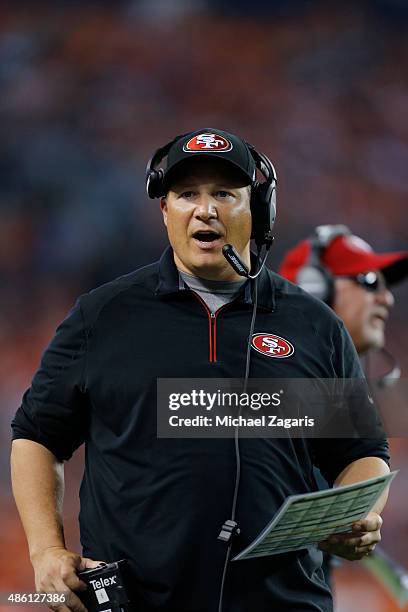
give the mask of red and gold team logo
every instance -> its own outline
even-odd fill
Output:
[[[230,151],[233,147],[230,141],[218,134],[214,133],[202,133],[191,138],[188,142],[184,144],[183,149],[184,152],[212,151],[221,152],[225,152]]]
[[[294,346],[287,340],[274,334],[261,333],[253,334],[252,341],[252,345],[254,349],[268,357],[279,358],[286,358],[291,356],[294,352]]]

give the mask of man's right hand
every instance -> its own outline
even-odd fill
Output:
[[[35,574],[35,581],[37,592],[46,593],[61,593],[65,595],[65,603],[48,605],[53,610],[58,610],[58,612],[87,612],[86,608],[74,591],[82,591],[86,589],[87,585],[77,577],[77,572],[87,569],[95,568],[102,562],[83,557],[62,547],[51,547],[32,556],[31,560]]]

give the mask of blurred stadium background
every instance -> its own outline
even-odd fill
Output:
[[[0,269],[1,287],[0,320],[0,592],[33,590],[32,575],[23,535],[11,496],[9,482],[9,424],[53,331],[79,294],[157,258],[166,244],[158,205],[145,197],[144,166],[152,151],[179,133],[200,127],[220,127],[240,134],[270,156],[277,166],[279,182],[277,239],[268,263],[277,268],[285,250],[322,223],[345,223],[380,251],[407,248],[408,146],[408,3],[402,0],[345,1],[279,0],[192,0],[3,2],[0,6]],[[408,440],[393,439],[393,467],[401,469],[384,515],[384,549],[408,568]],[[347,563],[336,573],[337,612],[390,612],[399,609],[360,563]],[[394,291],[397,301],[388,326],[388,346],[401,363],[404,376],[408,373],[407,283]],[[76,489],[81,475],[82,452],[67,466],[66,525],[68,545],[78,549]]]

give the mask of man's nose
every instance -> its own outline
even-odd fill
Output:
[[[201,194],[198,199],[197,202],[195,214],[196,218],[203,220],[207,220],[213,218],[217,218],[218,214],[216,204],[214,200],[210,195],[206,194]]]
[[[377,302],[385,306],[389,309],[393,307],[395,302],[394,296],[393,295],[391,291],[386,287],[385,287],[376,293],[376,298]]]

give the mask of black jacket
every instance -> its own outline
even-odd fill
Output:
[[[169,248],[158,262],[106,284],[80,297],[43,355],[41,365],[13,421],[13,438],[31,439],[44,445],[60,460],[68,460],[79,444],[86,443],[86,465],[81,490],[80,530],[84,556],[108,561],[129,558],[133,572],[138,611],[216,612],[226,547],[217,538],[221,525],[229,517],[235,477],[234,441],[230,439],[158,439],[156,433],[156,378],[243,377],[252,306],[249,284],[244,287],[238,299],[219,310],[213,318],[197,297],[181,283]],[[252,541],[290,494],[316,490],[312,466],[315,462],[330,484],[348,463],[365,456],[376,456],[388,460],[387,440],[339,440],[263,439],[240,440],[242,468],[237,514],[242,534],[234,545],[236,553]],[[251,358],[251,376],[258,378],[279,377],[353,377],[362,375],[355,349],[340,320],[328,307],[265,268],[259,282],[259,303],[255,331],[276,334],[290,341],[296,350],[287,359],[269,359],[254,349]],[[224,612],[323,611],[332,610],[331,595],[323,580],[320,551],[310,548],[299,552],[231,563],[227,576]]]

